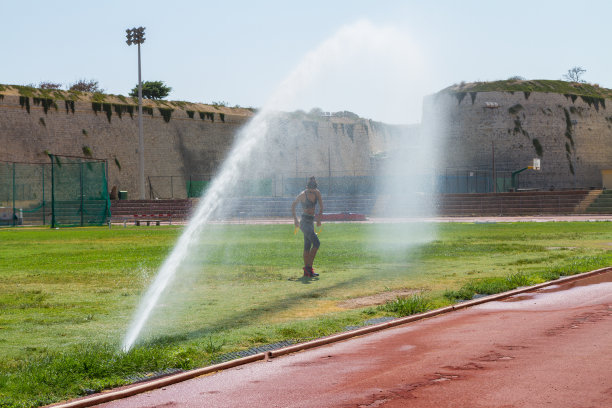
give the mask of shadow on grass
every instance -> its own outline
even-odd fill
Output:
[[[215,334],[219,334],[225,331],[238,329],[245,327],[262,318],[272,310],[284,310],[299,304],[305,300],[322,297],[333,291],[354,285],[355,283],[366,282],[368,277],[362,276],[335,284],[321,289],[315,293],[311,292],[297,295],[292,297],[285,297],[278,300],[244,312],[237,312],[227,317],[216,322],[208,327],[177,334],[165,336],[156,336],[150,339],[140,342],[141,345],[146,344],[152,345],[167,344],[174,342],[206,337]],[[318,277],[300,277],[298,278],[289,278],[289,281],[307,285],[313,284],[320,280]]]

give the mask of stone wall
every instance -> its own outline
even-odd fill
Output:
[[[441,172],[445,169],[491,169],[493,165],[493,150],[496,171],[517,171],[532,164],[534,158],[541,158],[541,171],[525,171],[520,174],[520,186],[524,188],[555,189],[602,187],[602,170],[612,168],[612,101],[603,99],[541,92],[442,92],[425,99],[424,126],[438,121],[438,128],[441,134],[440,153]]]
[[[83,157],[89,154],[94,158],[107,160],[109,189],[127,190],[129,198],[138,198],[138,120],[133,105],[131,114],[118,104],[93,105],[91,101],[78,100],[73,102],[58,100],[43,102],[39,99],[13,95],[0,95],[0,161],[33,162],[48,162],[48,154],[65,155]],[[390,126],[352,116],[315,116],[302,113],[281,114],[268,139],[283,140],[280,145],[269,144],[263,147],[275,175],[297,176],[316,175],[367,175],[375,171],[379,154],[400,141],[405,130],[400,126]],[[147,199],[152,186],[154,196],[161,198],[181,198],[186,196],[186,181],[192,177],[201,179],[214,175],[225,158],[240,131],[249,121],[252,114],[223,107],[223,112],[212,107],[206,114],[180,109],[172,110],[169,122],[165,120],[160,109],[154,106],[143,117],[145,169]]]

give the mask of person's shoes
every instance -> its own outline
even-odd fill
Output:
[[[304,274],[303,277],[309,277],[307,278],[313,277],[313,275],[309,268],[305,267],[303,267]]]
[[[319,274],[314,272],[314,268],[310,267],[309,270],[312,277],[318,277],[319,275]]]

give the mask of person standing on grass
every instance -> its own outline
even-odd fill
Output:
[[[304,237],[304,248],[303,252],[304,266],[304,277],[315,277],[320,275],[315,273],[313,267],[313,261],[320,246],[320,242],[318,237],[314,230],[314,223],[316,219],[317,226],[321,226],[321,218],[323,211],[323,203],[321,194],[317,187],[317,183],[314,176],[309,178],[306,189],[297,196],[292,205],[292,213],[295,227],[302,230]],[[296,213],[296,207],[298,202],[302,205],[303,212],[299,223]],[[315,208],[318,202],[319,209],[318,214],[315,217]]]

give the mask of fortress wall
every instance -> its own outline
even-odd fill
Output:
[[[521,188],[542,188],[549,189],[602,187],[601,170],[612,168],[612,101],[549,93],[497,92],[467,93],[440,93],[427,98],[425,119],[443,121],[444,147],[441,151],[443,168],[491,169],[493,160],[492,148],[494,144],[496,170],[515,171],[532,164],[533,158],[541,158],[542,171],[526,171],[520,174]]]
[[[49,162],[46,153],[84,157],[83,147],[87,146],[91,151],[91,157],[108,160],[109,189],[116,185],[119,190],[128,190],[135,199],[138,191],[138,131],[137,108],[132,117],[126,112],[120,116],[113,110],[109,120],[105,111],[95,113],[90,102],[74,102],[74,112],[65,106],[64,101],[55,101],[57,108],[52,107],[45,113],[43,107],[34,105],[33,98],[29,98],[30,112],[20,105],[20,96],[5,95],[0,101],[0,161],[34,162]],[[225,122],[221,122],[219,115],[215,114],[214,122],[207,118],[203,120],[196,114],[193,120],[183,110],[173,110],[170,122],[165,122],[158,109],[153,108],[153,116],[144,113],[143,118],[143,128],[145,151],[145,176],[181,176],[210,173],[215,169],[233,141],[235,130],[249,119],[241,116],[224,115]]]
[[[49,162],[46,153],[84,157],[84,146],[90,149],[92,157],[107,160],[109,190],[114,186],[119,190],[127,190],[130,198],[139,197],[138,176],[138,121],[136,107],[132,117],[124,111],[120,118],[114,107],[109,119],[105,111],[93,111],[91,102],[74,101],[74,111],[62,100],[56,100],[54,105],[45,114],[43,106],[34,104],[33,99],[29,97],[30,113],[18,95],[0,95],[0,161]],[[310,114],[282,114],[278,121],[284,124],[271,127],[268,138],[277,139],[275,144],[266,143],[261,147],[270,172],[287,176],[326,175],[331,171],[333,175],[368,175],[374,170],[371,157],[401,139],[402,128],[358,118],[334,117],[314,117]],[[145,175],[148,195],[149,177],[156,192],[162,197],[186,197],[186,182],[190,176],[215,174],[228,153],[240,129],[246,125],[251,116],[228,113],[231,109],[226,108],[222,121],[221,112],[214,112],[214,121],[208,115],[202,119],[197,111],[191,119],[185,110],[175,109],[167,123],[157,108],[153,108],[153,115],[143,114],[143,128],[145,151]]]

